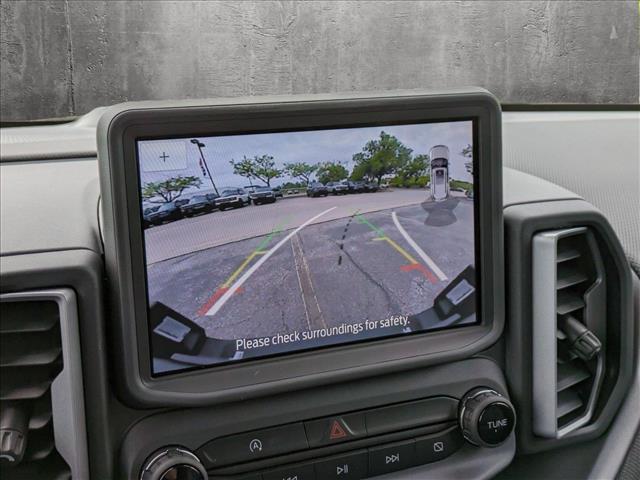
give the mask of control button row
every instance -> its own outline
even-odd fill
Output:
[[[310,448],[319,447],[370,436],[405,430],[431,424],[443,423],[456,418],[458,406],[458,401],[448,397],[437,397],[404,403],[339,416],[335,416],[304,422]]]
[[[320,447],[371,436],[409,429],[431,424],[443,423],[456,419],[459,401],[448,397],[435,397],[426,399],[377,408],[349,414],[328,417],[261,430],[233,435],[212,440],[198,450],[198,454],[208,469],[246,462],[307,449]]]
[[[209,477],[213,480],[225,478],[241,480],[355,480],[383,474],[437,461],[446,458],[460,448],[463,443],[463,438],[457,426],[444,431],[430,435],[385,445],[372,447],[295,465],[281,467],[265,472],[236,477]]]

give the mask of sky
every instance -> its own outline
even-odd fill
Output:
[[[440,123],[367,127],[299,132],[290,132],[210,137],[197,137],[205,146],[202,150],[217,188],[235,186],[242,187],[250,184],[248,179],[234,175],[230,160],[240,161],[244,156],[267,155],[274,157],[276,168],[282,168],[285,163],[302,162],[313,164],[327,161],[340,162],[350,171],[353,167],[352,156],[360,151],[368,141],[379,137],[381,131],[394,135],[406,146],[412,149],[414,154],[428,154],[431,147],[440,144],[448,146],[450,153],[450,177],[460,180],[473,181],[464,166],[465,160],[460,153],[465,146],[472,143],[472,121]],[[139,141],[141,184],[181,175],[191,175],[201,177],[203,190],[213,190],[209,176],[204,176],[199,164],[200,155],[197,146],[188,139],[180,139]],[[289,181],[300,181],[286,176],[270,181],[273,187]],[[262,183],[252,179],[254,185]]]

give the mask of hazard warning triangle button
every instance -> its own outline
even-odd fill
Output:
[[[337,420],[333,420],[330,430],[329,435],[329,440],[336,440],[344,438],[348,436],[347,432],[341,423]]]
[[[352,413],[344,415],[327,417],[304,422],[305,429],[309,445],[312,448],[366,437],[366,431],[363,413]]]

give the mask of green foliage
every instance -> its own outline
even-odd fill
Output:
[[[282,190],[293,189],[302,189],[306,188],[307,184],[304,182],[287,182],[283,184],[282,183],[281,188]]]
[[[414,180],[426,174],[429,164],[429,159],[428,155],[420,154],[415,156],[405,163],[402,167],[398,169],[398,176],[399,176],[406,180]]]
[[[146,183],[142,189],[142,196],[146,199],[151,199],[155,197],[161,197],[164,203],[170,202],[179,198],[185,189],[192,187],[200,187],[201,183],[201,179],[194,176],[178,176],[160,181]]]
[[[316,173],[319,182],[325,184],[329,182],[335,182],[343,180],[347,178],[349,174],[348,170],[342,165],[338,163],[334,162],[326,162],[319,164]]]
[[[423,175],[411,178],[406,178],[398,175],[393,178],[389,182],[391,186],[405,188],[425,188],[430,180],[429,175]]]
[[[473,153],[473,149],[471,145],[467,143],[467,146],[462,149],[461,154],[461,155],[469,160],[465,162],[465,167],[468,173],[472,174],[473,176],[473,163],[472,159]]]
[[[249,179],[256,179],[262,182],[267,186],[270,186],[270,181],[275,178],[278,178],[282,176],[283,171],[275,168],[275,162],[273,157],[268,155],[257,156],[257,155],[252,158],[245,157],[244,155],[242,160],[237,162],[233,160],[229,161],[234,170],[234,174],[245,177]]]
[[[379,185],[383,176],[397,172],[401,168],[408,163],[411,159],[412,150],[404,145],[394,136],[381,131],[379,138],[367,142],[362,151],[353,155],[353,160],[355,164],[354,173],[361,178],[366,178],[375,179]]]
[[[355,165],[349,178],[350,180],[355,181],[369,180],[368,171],[367,173],[368,166],[366,163],[363,163]]]
[[[466,191],[473,190],[473,184],[469,182],[459,180],[451,179],[449,183],[450,189],[461,189]]]
[[[302,179],[306,185],[309,183],[311,175],[317,170],[318,166],[316,165],[311,165],[304,162],[294,162],[285,164],[285,172],[292,177]]]

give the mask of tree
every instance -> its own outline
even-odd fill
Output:
[[[466,162],[465,163],[465,167],[468,173],[472,175],[473,175],[473,160],[472,162],[473,149],[472,147],[469,143],[467,146],[462,149],[461,154],[464,157],[469,159],[471,159]]]
[[[317,169],[319,165],[311,165],[304,162],[296,162],[292,163],[285,163],[285,172],[292,177],[302,179],[307,186],[311,176]]]
[[[325,184],[329,182],[337,182],[346,179],[349,173],[347,169],[342,165],[338,163],[334,162],[325,162],[320,164],[319,164],[316,172],[319,182]]]
[[[363,148],[362,151],[353,155],[353,160],[355,164],[354,170],[364,177],[374,178],[379,185],[384,174],[385,175],[394,173],[401,168],[411,159],[412,149],[408,148],[394,136],[381,131],[380,135],[378,139],[369,141]]]
[[[273,157],[268,155],[257,156],[257,155],[252,158],[248,158],[244,155],[242,160],[238,162],[231,160],[230,163],[233,166],[234,174],[250,179],[254,178],[262,182],[267,186],[270,186],[270,182],[272,179],[281,177],[283,172],[275,167],[275,162]]]
[[[412,179],[416,179],[420,177],[425,175],[429,164],[429,156],[425,154],[420,154],[415,156],[405,164],[399,168],[398,172],[399,176],[406,180]]]
[[[368,170],[368,164],[365,162],[355,165],[349,178],[353,181],[361,181],[365,179],[369,179]]]
[[[201,183],[201,179],[194,176],[178,176],[160,181],[147,183],[143,186],[142,193],[143,198],[147,199],[151,199],[155,197],[161,197],[163,202],[151,202],[154,203],[165,203],[173,201],[180,197],[185,189],[192,187],[200,187]]]

